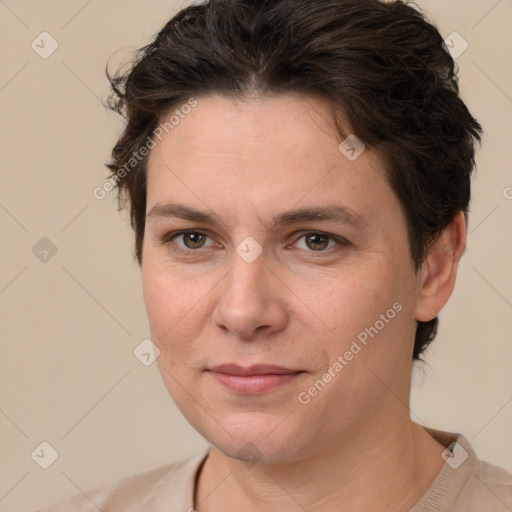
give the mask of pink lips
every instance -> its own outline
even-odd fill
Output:
[[[261,394],[269,391],[295,380],[303,371],[290,369],[273,365],[256,365],[245,367],[234,364],[223,364],[207,369],[211,374],[219,383],[233,391],[244,394]]]

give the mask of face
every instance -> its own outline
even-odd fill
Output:
[[[407,402],[414,332],[418,279],[410,256],[405,219],[397,198],[384,177],[384,163],[374,151],[366,148],[356,159],[339,149],[329,108],[321,100],[288,94],[237,102],[222,96],[197,97],[197,105],[152,149],[148,161],[147,216],[142,265],[143,292],[153,341],[161,351],[157,361],[165,386],[186,418],[206,439],[232,458],[247,448],[270,461],[292,460],[329,450],[359,432],[407,413],[400,400]]]

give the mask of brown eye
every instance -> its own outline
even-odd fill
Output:
[[[183,235],[183,241],[186,247],[190,249],[196,249],[201,247],[204,245],[206,236],[203,234],[196,232],[191,233],[187,233]]]
[[[310,233],[305,233],[294,243],[295,247],[304,251],[330,254],[332,249],[340,248],[351,244],[348,241],[342,237],[321,232],[308,232]]]
[[[310,234],[305,236],[306,245],[311,249],[315,251],[325,249],[329,244],[329,237],[318,233]]]
[[[204,233],[196,231],[189,231],[191,232],[179,233],[172,237],[175,241],[176,245],[181,249],[187,250],[200,249],[208,246],[204,244],[209,237]]]

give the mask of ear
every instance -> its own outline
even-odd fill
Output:
[[[443,231],[437,240],[431,246],[420,271],[420,282],[415,312],[415,320],[426,322],[435,318],[447,302],[452,293],[455,283],[457,269],[461,257],[465,249],[467,232],[464,214],[461,210],[455,218]]]

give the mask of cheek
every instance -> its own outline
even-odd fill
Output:
[[[341,274],[329,283],[326,291],[325,287],[312,290],[316,297],[310,299],[313,304],[317,304],[321,317],[325,319],[325,323],[334,329],[338,335],[345,339],[356,331],[364,328],[370,321],[374,322],[380,313],[383,306],[390,307],[393,301],[391,300],[392,292],[382,275],[372,275],[371,270],[367,268],[360,272],[353,272]]]
[[[151,339],[160,350],[160,354],[156,361],[163,381],[169,393],[180,409],[186,411],[193,408],[193,404],[189,403],[190,397],[186,390],[193,388],[193,381],[196,376],[195,368],[199,359],[198,354],[199,348],[196,341],[200,336],[200,330],[201,326],[197,316],[200,311],[201,303],[198,296],[202,291],[191,285],[178,276],[170,277],[169,269],[165,270],[157,266],[151,266],[149,257],[143,267],[142,278],[143,293],[151,334]]]
[[[151,330],[152,336],[160,341],[164,338],[165,334],[172,326],[176,319],[176,308],[169,305],[174,304],[175,300],[174,296],[177,291],[171,282],[163,280],[161,273],[153,271],[149,263],[145,263],[143,267],[142,276],[142,285],[144,301]]]
[[[204,280],[186,279],[166,269],[151,265],[151,261],[147,261],[142,272],[142,281],[143,295],[150,327],[152,338],[163,351],[188,346],[186,341],[192,338],[201,325],[196,319],[201,310],[201,299],[208,292]]]
[[[394,358],[399,358],[403,347],[399,340],[409,339],[410,322],[406,320],[408,316],[404,281],[398,278],[392,266],[378,265],[374,268],[368,265],[359,272],[348,272],[329,285],[328,290],[310,290],[315,296],[309,299],[316,307],[320,317],[330,329],[332,335],[327,334],[329,357],[331,363],[350,349],[358,355],[347,354],[349,358],[357,360],[364,365],[375,362],[379,364]]]

